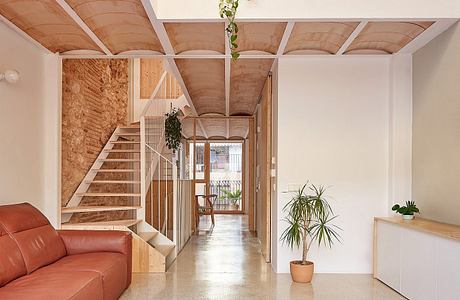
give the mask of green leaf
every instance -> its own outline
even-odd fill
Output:
[[[237,37],[237,35],[232,35],[230,39],[230,40],[232,43],[236,41]]]

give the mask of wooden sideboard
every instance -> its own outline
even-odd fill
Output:
[[[406,221],[399,217],[375,217],[374,222],[374,277],[381,281],[409,299],[420,300],[432,300],[437,299],[441,300],[460,299],[460,226],[451,225],[420,218]]]

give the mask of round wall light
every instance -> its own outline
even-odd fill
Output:
[[[4,73],[0,73],[0,81],[4,80],[9,83],[15,83],[19,81],[20,76],[18,71],[14,70],[6,70]]]

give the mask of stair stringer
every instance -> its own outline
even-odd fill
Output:
[[[110,230],[129,231],[132,235],[132,272],[145,273],[154,273],[159,272],[164,273],[167,269],[168,256],[163,255],[161,252],[154,248],[154,246],[148,242],[143,240],[142,238],[129,228],[125,226],[103,225],[94,225],[68,224],[66,226],[66,230]],[[160,233],[156,234],[160,236]],[[152,227],[155,232],[156,230]]]
[[[166,256],[166,270],[171,264],[177,256],[176,244],[163,234],[145,221],[141,221],[137,226],[137,232],[158,232],[151,240],[145,241],[153,247],[171,247],[172,249]]]
[[[107,150],[111,150],[114,146],[112,142],[118,140],[118,136],[117,132],[118,130],[118,126],[114,131],[111,136],[86,174],[75,191],[71,198],[68,202],[65,207],[74,207],[79,205],[83,197],[78,195],[86,192],[89,188],[91,184],[90,182],[96,177],[97,173],[94,169],[99,169],[105,163],[102,160],[107,158],[109,154]],[[63,223],[68,222],[71,218],[73,214],[66,214],[61,216],[61,222]]]

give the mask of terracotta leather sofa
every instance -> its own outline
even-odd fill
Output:
[[[123,292],[131,284],[131,249],[132,238],[130,233],[121,231],[82,231],[78,230],[56,231],[42,213],[26,202],[21,204],[0,206],[0,300],[59,300],[63,299],[82,300],[105,300],[118,299]]]

